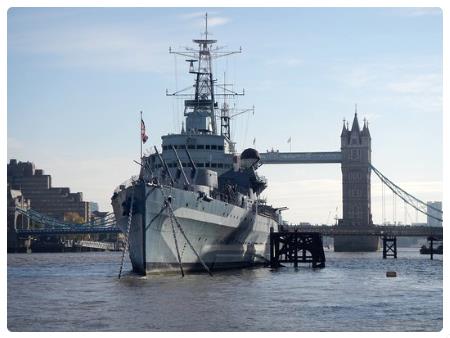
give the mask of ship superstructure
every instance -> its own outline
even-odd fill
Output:
[[[177,153],[183,167],[187,169],[190,165],[188,154],[184,149],[188,150],[197,168],[208,168],[220,175],[233,167],[233,157],[235,153],[235,144],[231,139],[230,123],[233,115],[227,102],[227,98],[231,98],[239,95],[244,95],[244,90],[240,93],[233,91],[227,83],[219,84],[213,76],[212,60],[241,52],[241,49],[237,51],[225,51],[213,45],[218,41],[208,38],[207,15],[206,18],[204,39],[194,39],[193,43],[197,44],[197,48],[187,48],[183,51],[176,51],[169,48],[170,53],[186,57],[189,64],[189,73],[195,77],[194,85],[173,93],[166,91],[166,95],[184,98],[184,111],[185,121],[179,134],[170,134],[162,137],[162,158],[166,161],[171,173],[177,172],[180,176],[180,169],[178,164]],[[156,153],[146,159],[150,168],[154,169],[159,173],[163,169]],[[220,134],[217,122],[217,116],[220,121]],[[223,103],[218,103],[217,98],[223,98]],[[234,115],[245,112],[241,111]]]
[[[232,116],[244,113],[230,110],[227,99],[244,94],[233,91],[226,83],[218,84],[213,75],[212,59],[242,52],[241,50],[229,52],[215,46],[216,40],[209,39],[206,16],[204,38],[192,40],[198,47],[194,49],[190,48],[180,52],[169,49],[170,53],[185,56],[189,65],[189,73],[195,77],[193,92],[191,87],[167,95],[184,97],[184,110],[185,122],[179,134],[162,135],[162,149],[142,158],[140,175],[119,186],[112,197],[112,203],[118,225],[128,234],[130,256],[134,270],[145,273],[192,269],[210,269],[249,266],[267,261],[270,228],[277,228],[281,221],[280,210],[267,205],[260,199],[260,195],[267,185],[266,180],[257,174],[260,158],[257,150],[249,148],[238,154],[234,143],[231,139],[230,124]],[[216,97],[222,97],[223,103],[219,104]],[[220,133],[216,120],[220,119]]]

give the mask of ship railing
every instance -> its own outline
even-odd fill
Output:
[[[133,175],[132,177],[123,182],[113,190],[115,191],[113,192],[117,193],[120,191],[125,189],[131,186],[136,182],[139,180],[139,175]]]

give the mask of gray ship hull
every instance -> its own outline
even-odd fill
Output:
[[[334,236],[334,252],[373,252],[379,250],[379,240],[377,236]]]
[[[170,196],[172,209],[181,226],[184,233],[196,251],[211,270],[244,267],[267,263],[269,257],[269,235],[271,226],[277,231],[278,224],[272,218],[259,215],[254,205],[238,206],[214,199],[208,201],[200,198],[199,193],[170,187],[159,187],[140,184],[135,187],[135,201],[131,224],[129,239],[129,252],[134,271],[145,274],[175,272],[180,271],[172,227],[168,209],[164,207],[164,196]],[[176,237],[184,271],[193,271],[204,270],[199,260],[182,233],[174,223]],[[132,196],[132,186],[118,191],[113,199],[112,203],[118,225],[126,232],[128,221],[128,214],[125,206]]]

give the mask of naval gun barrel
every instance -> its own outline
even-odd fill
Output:
[[[197,168],[187,148],[187,146],[184,148],[190,162],[192,167],[191,174],[191,178],[192,180],[195,176],[197,169]]]
[[[185,173],[181,162],[177,152],[173,145],[171,145],[171,149],[172,149],[176,157],[178,166],[179,166],[180,170],[187,185],[190,185],[189,181]]]
[[[168,168],[167,164],[163,159],[156,146],[154,146],[155,151],[160,161],[164,167],[165,170],[169,176],[169,177],[171,181],[172,187],[174,184],[174,180]]]

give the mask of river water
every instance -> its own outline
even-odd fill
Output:
[[[216,272],[212,278],[205,274],[187,275],[184,279],[177,276],[161,276],[141,277],[128,272],[121,279],[117,279],[121,252],[29,254],[8,254],[7,295],[7,324],[10,331],[441,331],[443,323],[442,255],[430,262],[429,256],[420,255],[417,249],[400,249],[397,260],[381,258],[381,253],[335,253],[328,250],[326,268],[314,270],[306,266],[296,269],[288,267],[273,271],[268,268],[248,269]],[[387,270],[397,271],[397,278],[386,278]],[[131,267],[128,261],[124,271],[130,271]]]

